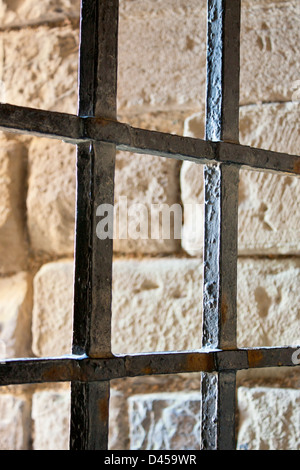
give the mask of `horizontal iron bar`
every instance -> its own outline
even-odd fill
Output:
[[[85,356],[70,356],[58,358],[38,358],[14,359],[0,362],[0,386],[35,383],[60,382],[90,382],[105,381],[120,378],[140,376],[203,372],[216,372],[257,368],[280,367],[293,367],[297,365],[292,358],[300,347],[284,347],[282,348],[264,348],[225,350],[207,350],[157,353],[149,354],[119,355],[108,358],[89,358]]]
[[[83,138],[84,132],[84,122],[78,116],[74,115],[31,108],[16,106],[8,104],[0,104],[0,130],[21,134],[26,134],[39,137],[53,138],[74,144],[89,140]]]
[[[53,138],[74,144],[90,141],[111,143],[116,145],[118,150],[144,154],[148,154],[181,160],[186,160],[201,164],[218,163],[229,163],[258,170],[300,175],[300,156],[276,152],[225,142],[214,142],[171,134],[143,129],[136,128],[124,123],[100,118],[84,118],[73,115],[34,109],[5,104],[0,104],[0,130],[25,134],[41,137]]]

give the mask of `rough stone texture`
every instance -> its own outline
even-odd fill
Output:
[[[44,0],[41,2],[32,2],[32,0],[0,0],[0,25],[29,24],[33,23],[35,21],[40,21],[53,20],[67,15],[74,14],[78,15],[80,10],[80,0]]]
[[[72,307],[73,285],[73,261],[69,260],[62,260],[57,262],[49,263],[43,266],[36,275],[34,279],[34,301],[32,322],[33,350],[36,356],[46,357],[47,356],[59,356],[71,353],[72,337]]]
[[[113,285],[112,349],[114,353],[132,353],[156,351],[197,349],[201,347],[202,289],[202,265],[198,260],[168,259],[140,260],[114,260]],[[238,266],[238,347],[247,347],[300,345],[299,326],[298,291],[297,287],[300,276],[300,262],[296,259],[292,260],[265,260],[241,259]],[[70,353],[72,334],[72,298],[73,264],[69,259],[44,265],[34,279],[33,338],[33,351],[38,356],[55,356]]]
[[[111,388],[110,395],[109,422],[109,450],[129,450],[129,438],[128,407],[127,401],[122,392],[118,390]]]
[[[119,91],[118,95],[120,108],[141,110],[152,109],[160,110],[165,109],[181,109],[188,107],[203,109],[205,90],[205,7],[205,2],[185,2],[181,0],[174,2],[164,2],[160,1],[152,2],[128,2],[125,15],[120,17],[120,42]]]
[[[119,102],[121,108],[152,109],[196,108],[203,113],[205,104],[206,46],[206,2],[197,0],[169,2],[164,1],[148,2],[143,1],[142,7],[140,1],[128,2],[125,9],[126,15],[121,16],[120,32]],[[241,104],[257,102],[279,101],[291,99],[294,82],[299,79],[296,65],[299,60],[299,28],[295,28],[294,19],[299,13],[299,5],[298,1],[272,2],[266,1],[258,2],[244,2],[242,12],[241,55]],[[131,55],[122,52],[132,51]]]
[[[150,110],[196,109],[203,113],[205,102],[206,58],[206,1],[192,0],[188,2],[181,0],[175,2],[139,0],[123,3],[120,16],[119,55],[119,112],[125,110],[129,113]],[[43,26],[35,28],[33,35],[30,28],[17,31],[5,31],[0,34],[0,79],[3,83],[3,100],[16,104],[76,113],[77,65],[77,57],[79,33],[78,28],[67,25],[51,28]],[[257,102],[282,101],[291,100],[296,83],[299,79],[296,66],[299,61],[299,28],[295,28],[294,19],[299,13],[299,2],[293,0],[277,3],[266,0],[256,4],[246,2],[243,9],[241,43],[241,104]],[[59,8],[66,12],[74,9],[74,3],[65,1],[60,4],[47,2],[42,7],[38,4],[31,8],[31,17],[35,18]],[[10,5],[7,18],[8,22],[17,21],[17,16],[28,10],[30,1],[20,2],[2,2],[2,18],[5,13],[4,6]]]
[[[113,329],[113,351],[117,353],[173,350],[198,349],[201,345],[202,279],[202,266],[197,260],[163,260],[133,261],[115,261],[114,266]],[[246,259],[239,262],[238,279],[238,347],[259,346],[281,346],[291,344],[300,344],[299,328],[296,328],[300,321],[297,298],[297,280],[300,274],[298,260],[272,261]]]
[[[202,265],[194,260],[155,260],[146,262],[128,261],[115,262],[114,269],[113,324],[114,325],[113,348],[114,352],[137,352],[154,350],[158,351],[180,349],[198,349],[201,345],[202,279]],[[297,299],[297,281],[299,274],[299,261],[264,261],[247,259],[239,261],[238,282],[238,343],[240,347],[257,346],[281,346],[291,344],[300,344],[299,330],[296,326],[300,322]]]
[[[32,295],[31,278],[26,272],[21,272],[13,276],[0,279],[0,357],[14,358],[21,357],[27,357],[31,355],[31,323]]]
[[[67,24],[63,27],[51,28],[43,26],[33,29],[26,29],[7,31],[0,33],[0,67],[1,101],[18,105],[77,114],[77,83],[78,49],[79,34],[77,29],[73,29],[71,25]]]
[[[26,269],[27,261],[27,248],[25,224],[25,206],[24,199],[26,170],[25,159],[26,154],[22,145],[12,142],[0,141],[0,183],[1,187],[0,202],[0,274],[11,273]]]
[[[169,159],[119,152],[117,156],[115,182],[115,215],[116,213],[114,251],[128,253],[137,252],[153,254],[174,252],[180,248],[180,240],[174,237],[172,223],[170,234],[161,232],[162,221],[158,224],[159,231],[157,239],[151,239],[151,207],[158,203],[163,210],[163,204],[173,205],[177,204],[178,221],[177,226],[181,227],[182,210],[180,205],[179,186],[179,167],[177,162]],[[74,251],[74,239],[76,175],[76,152],[74,146],[51,140],[35,138],[29,148],[29,184],[27,200],[28,226],[31,246],[34,252],[43,252],[53,256],[72,255]],[[128,221],[128,237],[123,239],[119,228],[124,226],[122,213],[126,216],[126,209],[119,209],[121,200],[121,207],[128,208],[130,217]],[[148,228],[147,233],[140,232],[140,226]],[[140,213],[137,204],[144,204]],[[153,228],[158,219],[153,216]],[[171,224],[167,223],[167,229]],[[168,222],[168,218],[163,219]]]
[[[33,434],[34,434],[33,445],[33,450],[68,450],[69,448],[70,405],[70,391],[42,391],[41,392],[37,392],[33,395],[32,406]]]
[[[160,393],[158,394],[136,395],[128,399],[129,409],[130,439],[130,448],[133,450],[199,450],[200,436],[200,402],[199,397],[200,393]]]
[[[261,347],[295,345],[300,345],[300,316],[298,296],[298,284],[300,280],[300,266],[299,259],[273,260],[257,260],[248,258],[239,260],[238,269],[238,347]]]
[[[247,0],[243,5],[242,14],[241,66],[240,82],[241,86],[241,104],[248,104],[258,102],[284,101],[293,99],[295,82],[300,80],[296,65],[299,60],[300,54],[298,46],[300,30],[294,25],[299,22],[300,6],[299,1],[264,0],[258,2]]]
[[[176,251],[180,248],[180,239],[174,236],[174,223],[168,223],[169,218],[161,219],[155,210],[155,206],[159,205],[159,209],[163,211],[163,205],[172,206],[177,203],[176,227],[181,228],[182,218],[182,210],[180,205],[179,186],[179,168],[177,162],[168,159],[145,155],[141,155],[119,152],[117,156],[115,180],[115,212],[116,216],[114,248],[116,252],[134,253],[138,252],[147,254],[160,253],[170,253]],[[129,238],[125,238],[127,234],[121,234],[127,221]],[[171,230],[162,231],[165,226],[163,220],[166,220],[166,228]],[[153,232],[157,228],[157,233]],[[124,210],[127,206],[128,211]]]
[[[29,450],[30,432],[30,406],[26,399],[8,394],[0,394],[0,451],[23,450]]]
[[[300,413],[299,409],[300,401],[300,391],[290,389],[252,388],[239,387],[238,392],[239,418],[239,428],[237,448],[241,450],[300,450]]]
[[[240,175],[239,198],[239,254],[299,254],[300,250],[299,240],[300,224],[297,208],[300,201],[300,193],[299,178],[246,170],[241,170]],[[242,107],[240,114],[240,140],[242,144],[278,151],[295,154],[299,154],[300,137],[297,131],[300,114],[299,102],[282,104],[268,104]],[[185,207],[185,220],[182,241],[183,248],[191,255],[201,255],[203,246],[203,233],[200,229],[196,235],[193,226],[193,218],[188,208],[198,203],[200,223],[203,216],[203,204],[204,200],[203,185],[203,167],[184,161],[181,171],[181,193],[182,201]],[[204,131],[203,116],[197,113],[185,121],[185,134],[192,137],[203,138]]]
[[[113,332],[112,345],[114,353],[128,353],[173,350],[181,350],[199,348],[201,344],[201,324],[202,272],[200,262],[192,260],[171,259],[149,260],[139,261],[115,261],[113,275]]]
[[[52,140],[35,138],[29,148],[29,176],[27,202],[29,236],[32,249],[36,252],[45,252],[51,255],[72,255],[74,251],[74,237],[76,186],[76,151],[74,146]]]

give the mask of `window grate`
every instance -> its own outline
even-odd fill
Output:
[[[295,175],[300,175],[300,156],[290,155],[239,145],[239,102],[240,0],[208,0],[207,93],[206,139],[202,140],[135,128],[117,121],[118,0],[81,0],[81,32],[79,70],[79,105],[78,116],[0,104],[0,129],[62,140],[77,146],[77,196],[74,295],[74,327],[72,356],[58,358],[6,360],[0,363],[0,385],[53,382],[71,382],[71,420],[70,449],[108,449],[108,418],[110,381],[117,378],[163,374],[202,372],[202,417],[201,448],[206,449],[235,449],[236,374],[237,370],[266,367],[294,366],[292,357],[299,347],[236,349],[236,321],[238,194],[239,171],[242,167]],[[112,355],[111,348],[112,257],[113,253],[112,240],[101,240],[96,237],[95,223],[96,207],[102,203],[114,204],[114,176],[116,149],[190,161],[204,165],[205,183],[205,232],[204,265],[203,326],[202,350],[193,351],[122,355]]]

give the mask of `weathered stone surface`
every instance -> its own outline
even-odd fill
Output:
[[[300,278],[300,264],[298,258],[287,260],[268,260],[264,259],[258,260],[248,258],[239,260],[238,267],[238,347],[248,347],[300,345],[300,316],[297,286]]]
[[[299,20],[300,14],[300,5],[298,1],[261,0],[257,2],[246,0],[242,6],[241,73],[240,79],[241,87],[241,104],[247,104],[261,102],[282,101],[291,100],[295,91],[295,82],[299,81],[299,75],[296,68],[296,64],[299,60],[300,52],[297,46],[300,32],[296,24]]]
[[[124,15],[121,16],[120,29],[119,103],[121,108],[134,109],[175,109],[189,107],[203,112],[205,103],[206,53],[206,1],[180,1],[174,2],[142,1],[127,2]],[[295,25],[294,19],[299,15],[299,4],[296,0],[277,3],[266,1],[254,2],[244,1],[242,11],[241,56],[241,104],[247,104],[256,102],[283,101],[291,99],[295,82],[299,79],[296,64],[299,59],[299,51],[297,47],[299,40],[299,29]]]
[[[199,450],[200,436],[200,406],[199,393],[157,393],[159,394],[137,395],[128,398],[129,408],[130,440],[130,448],[133,450]]]
[[[300,394],[299,390],[286,389],[256,388],[252,388],[239,387],[238,392],[239,420],[239,427],[237,448],[240,450],[300,450],[300,414],[299,410],[300,400]]]
[[[28,450],[30,441],[30,405],[26,399],[8,394],[0,394],[0,450],[4,451],[21,450]]]
[[[12,358],[23,357],[27,357],[31,355],[31,325],[32,295],[31,278],[26,272],[21,272],[13,276],[0,279],[0,357]]]
[[[78,50],[79,32],[67,24],[66,26],[51,28],[43,26],[33,29],[25,29],[8,31],[0,33],[0,64],[1,101],[18,105],[77,114],[77,84]]]
[[[202,266],[200,261],[191,259],[163,259],[133,260],[115,260],[113,268],[113,286],[112,349],[114,353],[131,353],[173,350],[191,350],[201,348],[202,290]],[[238,347],[300,345],[299,327],[298,292],[297,287],[300,276],[300,265],[298,259],[282,260],[270,260],[240,259],[238,267]],[[73,261],[65,260],[44,265],[36,276],[34,283],[33,336],[33,351],[38,356],[69,354],[71,350],[72,328],[72,299]]]
[[[117,353],[174,350],[198,349],[201,345],[202,293],[202,264],[195,260],[173,259],[163,260],[133,261],[115,261],[114,266],[113,327],[113,351]],[[300,321],[297,298],[297,280],[300,275],[298,260],[272,261],[244,259],[239,261],[238,270],[238,347],[265,346],[280,346],[292,344],[300,344],[299,328],[296,328]]]
[[[25,205],[24,200],[26,169],[25,159],[26,153],[23,146],[14,142],[6,142],[3,140],[0,144],[0,183],[1,187],[0,200],[0,274],[17,272],[26,268],[27,260],[27,250],[25,216]]]
[[[159,209],[164,210],[164,205],[172,206],[177,203],[177,226],[181,227],[182,210],[180,205],[179,186],[179,167],[177,162],[167,159],[119,152],[117,156],[115,180],[115,230],[114,251],[128,253],[137,252],[153,254],[174,252],[180,248],[180,238],[175,239],[173,222],[168,223],[168,208],[164,219],[159,219],[159,213],[155,211],[155,205],[159,205]],[[74,240],[76,175],[76,152],[74,146],[51,140],[35,138],[29,148],[29,184],[27,200],[28,226],[31,246],[34,252],[44,252],[53,256],[72,255],[74,250]],[[169,231],[162,232],[162,224],[164,220]],[[121,233],[127,221],[127,234]],[[159,228],[157,234],[150,231],[155,227]],[[153,216],[150,210],[154,207]]]
[[[33,432],[34,437],[33,442],[33,450],[69,450],[69,444],[70,410],[70,391],[40,391],[42,392],[37,392],[33,395],[32,406]]]
[[[80,9],[80,0],[44,0],[41,2],[33,2],[30,0],[0,0],[0,25],[2,26],[6,25],[19,24],[25,25],[30,24],[35,21],[47,21],[59,18],[68,15],[79,15]]]
[[[161,110],[188,109],[204,112],[206,71],[206,0],[185,2],[139,1],[121,3],[119,46],[119,111],[133,113],[150,110]],[[77,113],[77,59],[79,31],[67,24],[62,27],[51,28],[40,26],[33,31],[29,28],[18,31],[3,31],[0,36],[1,64],[0,79],[3,83],[3,100],[16,104]],[[299,31],[294,20],[299,14],[299,2],[292,0],[278,3],[262,0],[258,5],[245,1],[243,9],[241,41],[241,104],[258,102],[281,101],[290,100],[295,92],[295,84],[299,79],[296,66],[299,61]],[[23,2],[2,2],[2,16],[9,22],[18,21],[18,17],[35,18],[51,15],[57,8],[66,12],[73,11],[76,2],[66,1],[53,3],[48,0],[43,6],[35,5],[30,0]]]
[[[202,276],[201,263],[193,260],[169,259],[157,259],[159,260],[129,261],[115,261],[113,276],[114,285],[113,294],[113,334],[112,345],[114,353],[128,353],[173,350],[179,350],[199,348],[201,344],[201,320]]]
[[[69,260],[62,260],[57,262],[49,263],[43,266],[36,275],[34,279],[34,301],[32,322],[33,350],[36,356],[59,356],[71,353],[72,337],[72,313],[73,279],[73,261]]]
[[[127,400],[122,391],[111,388],[110,395],[109,420],[109,450],[129,450],[129,434],[128,411],[128,405]]]
[[[180,248],[180,232],[182,220],[182,210],[180,205],[179,186],[179,170],[178,163],[169,159],[146,155],[141,155],[119,152],[117,156],[115,180],[115,230],[114,251],[118,252],[151,254],[156,253],[168,253],[176,251]],[[169,209],[172,205],[176,212],[175,224],[179,232],[174,230],[174,222],[169,221]],[[159,212],[163,213],[166,209],[165,216],[159,217]],[[123,231],[127,223],[127,229]]]
[[[125,14],[120,17],[119,91],[118,95],[120,109],[134,109],[138,111],[150,109],[175,109],[187,107],[198,107],[203,108],[205,93],[205,8],[205,2],[189,2],[179,1],[175,2],[156,2],[128,2]]]
[[[300,248],[299,240],[300,224],[297,208],[300,201],[300,193],[299,178],[246,170],[241,170],[240,175],[239,198],[239,254],[299,254]],[[284,104],[272,104],[242,107],[240,114],[240,140],[241,144],[294,154],[299,154],[300,137],[297,131],[300,114],[300,108],[299,103],[288,103]],[[188,209],[194,204],[199,204],[200,222],[203,212],[204,195],[203,190],[203,167],[184,161],[181,172],[181,195],[183,203],[186,209],[182,243],[183,248],[191,255],[201,255],[203,246],[203,233],[200,229],[197,234],[193,229],[193,220]],[[185,134],[194,137],[203,138],[204,130],[203,116],[195,114],[185,121]]]
[[[76,185],[76,147],[56,141],[36,138],[32,142],[29,148],[29,176],[27,202],[27,208],[28,226],[31,246],[34,252],[42,251],[52,255],[72,255],[74,250],[74,241]]]

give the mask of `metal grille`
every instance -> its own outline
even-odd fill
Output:
[[[235,449],[236,371],[243,369],[267,367],[294,366],[292,356],[299,347],[237,349],[236,330],[238,191],[239,171],[241,167],[296,175],[300,175],[300,157],[239,145],[239,104],[240,0],[208,0],[207,91],[206,139],[202,140],[135,128],[116,120],[118,47],[118,0],[81,0],[81,38],[79,68],[79,107],[78,116],[0,104],[0,130],[64,140],[77,146],[77,195],[73,351],[71,356],[58,358],[8,360],[0,364],[0,385],[53,382],[71,382],[71,415],[70,448],[74,450],[87,449],[108,449],[108,419],[110,384],[111,379],[148,375],[202,372],[201,400],[202,404],[201,449]],[[128,355],[113,355],[111,351],[112,240],[101,240],[96,236],[95,223],[96,209],[101,203],[114,204],[114,183],[115,157],[117,149],[131,152],[149,154],[181,160],[188,160],[204,166],[205,182],[205,235],[204,258],[203,331],[202,348],[194,351]]]

